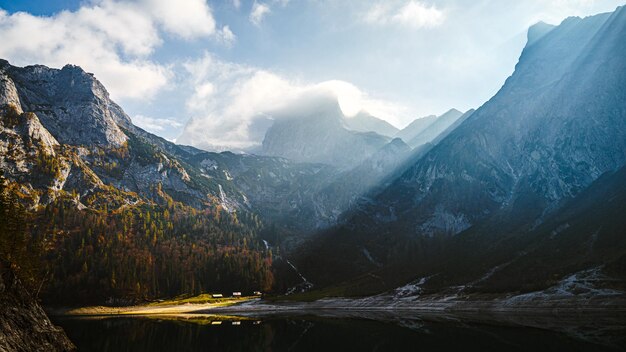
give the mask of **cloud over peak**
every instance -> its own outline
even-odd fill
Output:
[[[182,134],[177,139],[178,143],[186,144],[209,150],[244,150],[261,144],[265,131],[272,120],[299,116],[310,113],[321,100],[325,101],[332,100],[338,105],[345,116],[352,116],[363,110],[394,123],[399,115],[404,115],[407,111],[402,107],[392,103],[372,98],[351,83],[338,80],[332,80],[316,83],[305,83],[291,80],[269,71],[249,66],[225,62],[207,53],[203,58],[188,62],[184,65],[194,90],[186,102],[187,112],[191,117]]]

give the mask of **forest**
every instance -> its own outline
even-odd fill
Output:
[[[170,200],[161,205],[145,203],[124,206],[114,211],[89,209],[78,209],[71,194],[64,194],[48,204],[32,210],[26,209],[20,202],[18,186],[2,178],[0,185],[2,221],[0,225],[0,256],[3,266],[10,267],[27,287],[49,303],[121,303],[205,292],[214,292],[270,290],[273,282],[271,250],[265,248],[257,236],[263,224],[252,214],[244,214],[240,220],[235,213],[228,213],[218,206],[200,210]]]

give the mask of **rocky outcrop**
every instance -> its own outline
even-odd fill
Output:
[[[18,113],[21,113],[21,105],[17,91],[12,79],[8,76],[5,73],[2,69],[3,62],[0,60],[0,109],[5,109],[9,106],[12,106],[16,108]]]
[[[47,352],[60,351],[75,351],[75,347],[61,328],[54,326],[45,313],[41,306],[34,300],[29,292],[23,288],[18,279],[8,269],[0,267],[0,350],[8,352],[29,351]]]

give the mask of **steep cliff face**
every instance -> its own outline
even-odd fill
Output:
[[[306,233],[314,230],[321,224],[328,221],[321,212],[317,212],[312,205],[315,194],[324,186],[336,178],[339,170],[331,166],[322,164],[300,163],[277,157],[262,157],[254,155],[238,155],[228,152],[220,153],[202,152],[186,159],[191,164],[199,168],[201,178],[215,182],[222,188],[221,199],[230,208],[238,206],[248,207],[259,213],[268,224],[274,224],[295,233]]]
[[[22,68],[14,67],[3,61],[0,65],[0,70],[4,70],[17,88],[22,110],[35,113],[47,128],[61,143],[75,145],[97,145],[107,147],[120,147],[128,140],[115,121],[121,119],[127,119],[127,116],[115,116],[116,111],[111,109],[113,105],[105,88],[91,74],[87,73],[77,66],[67,65],[60,70],[50,68],[43,66],[30,66]]]
[[[21,285],[10,271],[0,266],[0,350],[9,352],[26,351],[39,351],[43,352],[54,351],[72,351],[76,349],[61,328],[54,326],[48,318],[41,307]]]
[[[569,19],[524,49],[515,71],[499,92],[410,169],[381,195],[382,208],[392,208],[407,223],[406,232],[418,234],[457,233],[485,218],[504,207],[513,207],[523,197],[535,196],[540,215],[555,208],[561,201],[574,197],[602,174],[619,168],[626,160],[626,92],[625,44],[622,39],[626,33],[626,10],[622,7],[612,14],[605,14],[583,19]]]
[[[584,18],[569,18],[557,27],[531,28],[528,43],[521,56],[513,74],[494,97],[473,113],[370,202],[352,214],[346,226],[316,245],[317,251],[337,247],[346,258],[351,250],[350,262],[328,264],[332,267],[346,266],[343,278],[377,268],[361,254],[364,245],[376,262],[421,268],[414,271],[451,270],[451,265],[443,269],[444,258],[454,258],[464,251],[451,251],[457,235],[465,248],[477,253],[480,247],[497,248],[489,254],[502,264],[510,260],[516,251],[523,253],[527,244],[513,243],[508,235],[514,233],[523,238],[552,218],[561,207],[577,197],[603,174],[615,172],[626,163],[626,48],[626,8],[620,7],[615,12]],[[329,253],[323,258],[334,258]]]

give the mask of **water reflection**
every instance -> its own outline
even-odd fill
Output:
[[[436,323],[413,320],[398,324],[362,319],[303,317],[256,319],[219,316],[203,316],[199,317],[124,317],[100,319],[76,318],[57,318],[56,323],[62,326],[81,351],[286,351],[402,351],[406,350],[439,351],[479,350],[484,351],[527,351],[531,350],[550,351],[605,351],[618,349],[573,339],[562,334],[538,329],[511,327],[500,327],[454,323]]]

